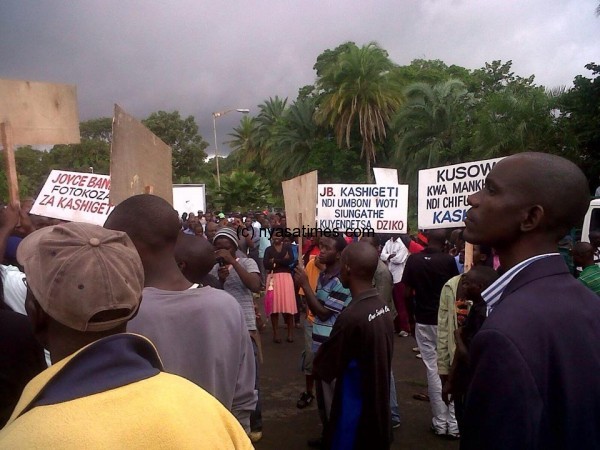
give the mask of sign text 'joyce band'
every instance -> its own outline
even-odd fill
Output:
[[[388,186],[368,185],[322,184],[318,186],[317,221],[317,227],[321,229],[336,229],[342,232],[355,230],[355,232],[368,231],[387,233],[406,233],[407,227],[408,197],[408,185],[392,185]]]
[[[464,226],[464,219],[468,210],[467,197],[483,188],[485,179],[495,165],[501,158],[458,164],[419,171],[418,200],[418,228],[423,229],[457,227]]]

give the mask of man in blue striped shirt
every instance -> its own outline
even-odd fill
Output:
[[[589,203],[589,190],[586,178],[577,166],[565,159],[545,153],[523,153],[508,157],[497,163],[488,176],[482,190],[470,196],[464,236],[468,242],[493,246],[506,273],[481,294],[487,305],[488,317],[472,342],[470,349],[472,380],[467,394],[464,432],[461,437],[461,449],[586,449],[600,448],[600,386],[597,379],[600,368],[600,303],[596,295],[571,276],[563,259],[557,251],[558,242],[573,226],[580,225]]]
[[[316,293],[312,291],[306,274],[301,268],[296,267],[294,277],[296,284],[303,288],[308,306],[315,317],[313,324],[313,352],[316,356],[319,346],[328,339],[337,318],[341,312],[350,302],[352,298],[349,289],[344,287],[340,279],[340,266],[341,254],[346,246],[346,242],[343,236],[332,237],[322,236],[319,242],[319,262],[326,266],[319,276]],[[329,419],[335,384],[316,380],[317,401],[322,422],[325,428]],[[322,441],[318,439],[310,443],[320,447]]]

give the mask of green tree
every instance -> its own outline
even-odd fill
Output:
[[[259,169],[262,156],[261,148],[259,144],[257,125],[256,119],[245,115],[241,118],[239,126],[233,129],[233,133],[229,134],[233,139],[226,143],[234,150],[225,158],[235,162],[237,166],[243,165],[252,169]]]
[[[511,60],[504,63],[498,59],[489,63],[485,63],[485,67],[473,71],[470,79],[471,85],[468,86],[469,91],[474,93],[477,97],[481,98],[490,93],[503,91],[509,87],[514,93],[518,94],[530,90],[534,85],[534,75],[525,78],[514,74],[511,70],[512,64]]]
[[[319,130],[313,119],[316,106],[316,98],[307,97],[293,103],[283,114],[281,120],[276,123],[272,130],[271,149],[267,157],[267,164],[272,167],[278,177],[288,179],[297,176],[306,171],[306,163],[314,147],[319,139]]]
[[[189,177],[194,180],[203,176],[204,159],[208,156],[204,150],[208,147],[208,143],[204,140],[198,131],[198,127],[193,116],[189,116],[183,120],[178,111],[169,112],[159,111],[151,114],[147,119],[142,121],[150,130],[168,145],[171,147],[173,154],[173,180],[177,181],[183,177]]]
[[[353,131],[359,134],[361,142],[361,156],[366,162],[367,181],[372,181],[371,164],[377,158],[377,144],[385,140],[387,127],[393,114],[401,103],[401,95],[399,87],[390,73],[394,66],[385,50],[373,42],[360,48],[351,43],[347,43],[345,48],[334,58],[329,59],[321,71],[322,75],[317,79],[317,87],[323,92],[316,115],[317,123],[326,124],[333,127],[339,146],[351,147]]]
[[[325,50],[318,56],[313,68],[315,71],[318,79],[328,74],[333,68],[339,64],[341,56],[357,48],[356,43],[349,41],[340,45],[333,50],[329,49]]]
[[[212,206],[227,211],[241,211],[249,209],[264,209],[272,204],[271,189],[268,183],[261,177],[254,172],[240,171],[235,170],[229,174],[225,174],[221,175],[221,185],[220,189],[212,182],[210,192],[215,194],[209,195],[209,200]]]
[[[47,177],[48,171],[45,162],[45,153],[34,149],[30,146],[25,146],[15,149],[15,160],[19,190],[19,195],[21,199],[37,196]],[[6,203],[8,200],[8,186],[5,171],[2,169],[0,177],[0,203]],[[3,159],[4,155],[0,153],[0,158]]]
[[[82,172],[88,172],[93,170],[96,173],[109,175],[110,171],[110,146],[107,142],[96,140],[82,140],[81,144],[55,145],[49,152],[45,158],[46,163],[49,170],[53,169]]]
[[[566,92],[559,98],[558,107],[559,114],[558,123],[561,134],[566,137],[566,144],[564,148],[566,155],[579,164],[591,181],[593,190],[597,187],[600,173],[600,65],[589,63],[584,67],[592,73],[593,77],[589,78],[579,75],[573,80],[573,87]]]
[[[360,147],[353,147],[349,149],[341,150],[337,145],[334,138],[323,138],[316,141],[305,164],[305,167],[302,173],[318,170],[320,183],[366,183],[366,176],[361,159]]]
[[[264,161],[272,144],[272,140],[275,126],[281,121],[287,104],[287,98],[285,99],[275,96],[274,98],[270,98],[263,103],[258,105],[259,113],[256,118],[256,129],[259,152],[258,157],[263,161]]]
[[[425,83],[433,85],[452,79],[459,80],[466,84],[470,82],[472,78],[470,71],[460,66],[453,65],[447,66],[442,60],[433,60],[415,59],[409,65],[396,67],[393,71],[393,75],[402,86],[407,86],[416,83]]]
[[[464,152],[465,146],[464,139],[466,130],[462,125],[465,120],[467,108],[473,103],[473,98],[468,92],[463,82],[453,79],[432,85],[424,83],[416,83],[409,86],[404,93],[406,100],[394,120],[394,127],[397,133],[396,158],[400,163],[401,173],[406,179],[415,180],[418,170],[432,167],[452,162],[456,162],[465,157]]]
[[[478,159],[483,159],[497,157],[525,151],[542,151],[549,152],[556,151],[557,144],[554,121],[551,112],[551,100],[543,89],[538,87],[532,87],[527,90],[508,88],[495,92],[488,93],[479,103],[475,116],[475,124],[472,145],[473,155]]]
[[[89,140],[97,140],[109,143],[112,141],[112,123],[113,119],[110,117],[104,117],[102,118],[94,119],[83,122],[80,123],[80,134],[82,139]]]

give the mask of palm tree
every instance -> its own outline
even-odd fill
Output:
[[[326,124],[334,128],[339,147],[345,143],[346,148],[351,148],[353,133],[357,131],[362,142],[361,157],[366,160],[367,180],[372,183],[371,163],[376,160],[377,152],[376,144],[385,141],[387,127],[394,112],[401,105],[401,95],[399,87],[390,75],[394,65],[389,58],[387,52],[375,43],[370,43],[360,48],[353,44],[348,44],[338,56],[322,69],[322,74],[317,81],[317,87],[323,91],[318,109],[315,116],[317,123]]]
[[[281,120],[285,110],[286,109],[287,99],[282,99],[277,96],[271,99],[271,97],[262,104],[258,106],[260,112],[256,118],[257,130],[257,138],[261,153],[263,160],[266,156],[272,143],[274,128]]]
[[[244,115],[241,119],[239,126],[234,128],[233,133],[229,134],[233,139],[227,142],[226,142],[233,151],[228,157],[234,159],[237,166],[245,164],[249,164],[260,159],[260,149],[258,142],[257,124],[255,118]]]
[[[263,209],[272,203],[271,195],[271,190],[267,182],[254,172],[246,171],[234,171],[229,174],[221,176],[221,187],[216,189],[216,196],[213,200],[214,203],[219,203],[221,208],[228,211],[239,210],[254,209],[259,208]]]
[[[424,83],[415,83],[407,87],[404,93],[406,100],[394,120],[394,126],[397,136],[396,159],[400,162],[403,174],[406,178],[412,178],[418,170],[457,160],[462,157],[460,141],[464,133],[459,133],[460,122],[466,119],[466,107],[473,103],[473,98],[468,93],[464,83],[458,80],[453,79],[432,85]]]
[[[541,88],[520,92],[507,88],[502,91],[486,96],[479,106],[476,117],[477,125],[474,135],[474,154],[481,158],[489,158],[503,156],[518,152],[537,150],[551,151],[556,144],[553,128],[553,117],[551,112],[556,102],[551,92],[547,93]]]
[[[318,127],[313,120],[316,104],[316,100],[312,97],[306,97],[295,102],[285,110],[281,121],[274,127],[273,132],[271,150],[266,158],[269,166],[273,167],[277,175],[283,178],[290,178],[298,175],[303,172],[307,161],[318,137]]]

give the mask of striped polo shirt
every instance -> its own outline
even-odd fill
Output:
[[[316,353],[320,345],[328,339],[334,324],[341,311],[349,304],[352,298],[349,289],[344,288],[339,278],[339,269],[338,272],[332,275],[327,275],[324,270],[319,276],[317,284],[316,297],[319,302],[327,309],[333,313],[326,321],[322,321],[318,316],[314,317],[312,338],[313,342],[312,347],[313,353]]]
[[[491,285],[481,293],[481,295],[487,305],[487,316],[489,316],[493,310],[500,302],[505,289],[516,275],[532,263],[538,260],[553,256],[560,256],[560,253],[550,253],[548,254],[536,255],[517,264],[506,272]]]
[[[585,285],[590,289],[597,294],[600,294],[600,267],[596,263],[585,268],[580,275],[578,279]]]

